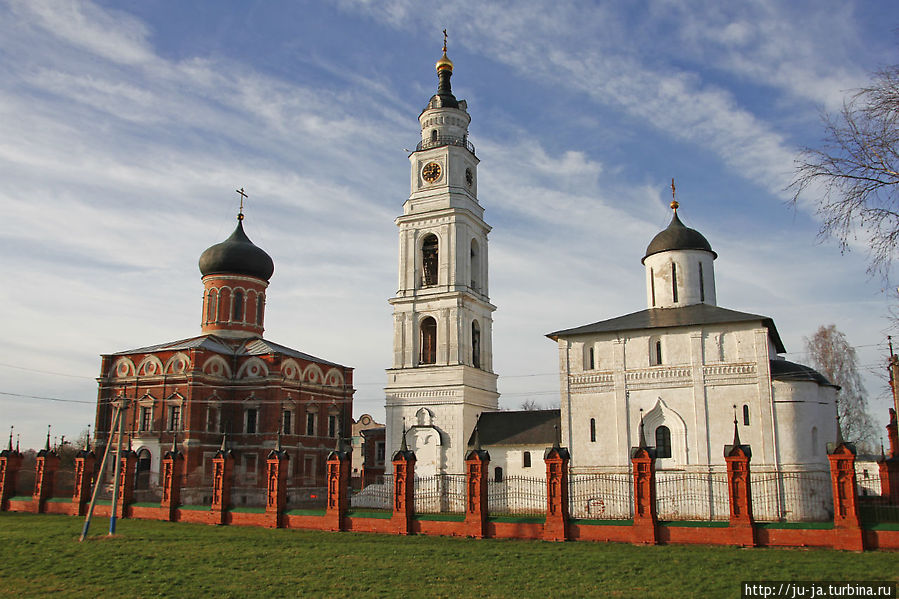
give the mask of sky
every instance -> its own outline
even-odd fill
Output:
[[[889,400],[883,377],[897,280],[868,277],[863,235],[853,240],[847,254],[833,240],[819,239],[814,194],[793,207],[788,192],[798,148],[821,144],[823,113],[834,111],[878,69],[897,63],[899,6],[893,2],[787,1],[510,2],[385,0],[180,2],[174,1],[0,0],[0,254],[3,271],[0,370],[0,436],[14,426],[24,448],[41,446],[50,424],[53,436],[77,437],[93,420],[101,355],[200,334],[202,286],[196,260],[206,247],[224,240],[235,227],[239,187],[247,191],[245,231],[276,263],[267,298],[266,339],[355,368],[354,412],[383,421],[385,373],[392,356],[392,315],[387,300],[396,293],[398,236],[394,221],[410,191],[408,151],[421,138],[417,117],[438,85],[434,67],[447,29],[455,95],[468,101],[471,139],[479,159],[479,199],[490,226],[490,297],[495,306],[494,356],[502,407],[516,409],[528,398],[549,406],[559,398],[558,349],[544,334],[645,309],[643,257],[648,242],[670,222],[670,180],[675,178],[682,221],[704,234],[718,255],[715,266],[719,306],[773,317],[792,361],[808,362],[803,340],[821,325],[835,324],[857,350],[873,414],[883,425]]]

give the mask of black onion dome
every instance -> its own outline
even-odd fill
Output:
[[[707,251],[717,258],[717,254],[712,249],[709,243],[703,235],[694,229],[686,227],[680,220],[676,211],[668,227],[656,235],[647,247],[646,253],[641,262],[650,256],[662,252],[674,250],[696,250]]]
[[[229,238],[206,249],[201,255],[199,261],[199,268],[203,276],[214,274],[234,274],[251,276],[268,281],[274,272],[274,263],[270,256],[263,250],[251,242],[245,233],[240,220],[236,228]]]

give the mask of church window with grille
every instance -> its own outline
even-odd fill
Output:
[[[502,467],[496,467],[494,471],[494,481],[498,483],[503,481],[503,471]]]
[[[335,415],[328,415],[328,436],[333,438],[337,436],[338,430],[337,423],[339,418]]]
[[[525,468],[530,468],[531,466],[531,454],[528,450],[523,453],[522,467]]]
[[[427,317],[421,321],[420,330],[420,351],[419,364],[436,364],[437,327],[436,320],[432,317]]]
[[[282,434],[288,435],[292,433],[292,412],[289,410],[284,410],[282,413]]]
[[[179,430],[181,421],[181,406],[170,406],[169,411],[168,430]]]
[[[421,255],[422,261],[422,272],[421,283],[424,287],[438,285],[439,247],[439,242],[437,236],[433,234],[429,234],[424,238]]]
[[[308,412],[306,415],[306,436],[314,436],[315,432],[316,414],[313,412]]]
[[[662,343],[660,339],[655,337],[650,339],[650,358],[651,366],[663,365],[663,358]]]
[[[207,322],[215,322],[217,319],[217,291],[211,290],[208,295],[207,302]]]
[[[141,407],[140,412],[140,431],[148,431],[152,430],[152,407]]]
[[[257,431],[257,423],[258,413],[255,408],[251,408],[246,410],[246,427],[245,432],[248,434],[255,434]]]
[[[669,458],[672,456],[672,452],[670,430],[665,426],[660,426],[655,430],[656,448],[656,458]]]

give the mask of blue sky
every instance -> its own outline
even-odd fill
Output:
[[[438,6],[412,0],[315,2],[117,2],[0,0],[0,175],[3,331],[0,364],[0,427],[15,425],[24,446],[37,446],[51,423],[55,435],[75,436],[92,422],[100,355],[199,334],[202,289],[196,258],[233,230],[238,186],[248,191],[246,231],[275,261],[266,317],[266,338],[356,368],[355,413],[383,418],[384,371],[391,357],[391,312],[386,300],[397,291],[396,218],[409,192],[408,149],[419,140],[417,116],[435,89],[443,27],[449,29],[454,92],[468,102],[479,166],[479,197],[493,231],[490,237],[490,289],[495,313],[494,358],[504,407],[516,408],[527,397],[546,404],[558,399],[558,350],[543,334],[643,309],[645,304],[641,258],[651,237],[669,222],[670,178],[676,178],[682,220],[703,232],[719,255],[716,266],[718,305],[774,317],[792,360],[804,362],[803,339],[822,324],[836,324],[858,349],[872,405],[881,420],[889,403],[879,373],[886,358],[887,312],[896,299],[886,282],[867,278],[863,237],[844,255],[834,242],[817,240],[817,218],[810,204],[791,209],[786,192],[797,147],[817,144],[822,136],[820,111],[838,109],[847,93],[867,82],[871,72],[897,61],[899,7],[892,2],[556,2],[448,2]]]

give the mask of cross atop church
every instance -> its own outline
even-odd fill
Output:
[[[239,188],[241,189],[235,190],[240,196],[240,205],[239,209],[238,220],[243,220],[244,216],[243,213],[243,206],[244,200],[249,196],[245,192],[243,188]]]
[[[445,28],[443,31],[444,38],[443,49],[443,54],[445,55],[447,51],[447,31]]]
[[[679,206],[679,204],[676,199],[676,192],[675,181],[672,177],[671,182],[672,201],[670,207],[676,212]]]

